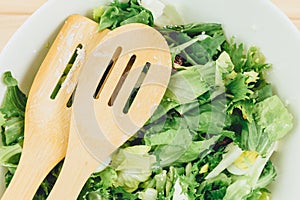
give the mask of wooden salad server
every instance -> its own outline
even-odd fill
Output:
[[[107,34],[91,54],[87,58],[81,73],[75,95],[72,111],[70,134],[66,158],[61,172],[48,198],[50,200],[65,199],[72,200],[76,199],[89,176],[101,165],[105,165],[108,157],[139,130],[151,116],[160,102],[166,90],[171,74],[171,57],[168,45],[162,35],[154,29],[146,25],[140,24],[129,24],[120,27]]]
[[[67,106],[77,82],[79,72],[84,58],[84,54],[91,52],[94,46],[91,40],[96,44],[100,41],[108,30],[98,33],[97,28],[97,23],[85,17],[78,15],[71,15],[65,22],[36,75],[29,93],[25,114],[24,142],[23,149],[19,164],[11,182],[3,195],[2,200],[27,200],[32,199],[41,183],[48,173],[65,157],[67,146],[69,132],[71,113],[71,108]],[[74,53],[80,47],[82,47],[73,65],[60,88],[56,86],[66,68]],[[56,97],[53,91],[59,89]]]

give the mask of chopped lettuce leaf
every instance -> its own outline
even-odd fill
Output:
[[[228,74],[232,72],[234,68],[234,66],[228,53],[224,51],[225,52],[222,52],[216,61],[216,66],[218,70],[221,74]],[[223,77],[222,78],[223,80]]]
[[[268,98],[261,102],[257,103],[254,107],[254,112],[253,110],[255,121],[256,119],[259,130],[262,134],[267,134],[269,139],[273,142],[279,140],[283,137],[292,129],[293,125],[293,116],[289,113],[287,109],[277,95],[271,96],[273,97]]]
[[[123,187],[126,191],[131,192],[135,191],[140,183],[146,181],[150,176],[152,172],[152,166],[156,160],[154,156],[148,154],[151,147],[143,145],[128,147],[124,149],[120,149],[117,153],[112,156],[112,161],[111,166],[117,173],[118,178],[114,184],[115,188],[120,186]]]
[[[199,97],[209,91],[214,86],[215,82],[215,66],[212,62],[205,65],[196,65],[177,72],[172,75],[169,84],[164,98],[168,100],[166,103],[176,102],[175,107],[178,105],[190,103],[195,101]]]
[[[13,144],[15,145],[8,146],[4,146],[0,147],[0,164],[5,167],[7,167],[11,170],[9,171],[16,169],[19,157],[22,151],[22,149],[20,145],[18,144]]]
[[[243,177],[240,177],[236,180],[227,188],[226,193],[226,194],[223,199],[226,200],[238,200],[242,199],[248,194],[251,192],[251,187],[248,182],[248,180]]]
[[[179,163],[187,163],[192,161],[196,159],[202,154],[206,151],[209,151],[212,147],[212,146],[216,144],[216,141],[221,137],[219,136],[215,136],[211,138],[206,140],[200,141],[193,141],[186,151],[184,153],[176,162]]]
[[[171,129],[168,130],[147,136],[145,136],[145,141],[146,145],[154,146],[159,145],[166,145],[170,143],[170,141],[174,141],[174,139],[177,134],[177,130]]]
[[[148,188],[143,192],[139,192],[139,199],[144,200],[156,200],[158,195],[157,190],[156,190],[152,188]]]
[[[2,126],[3,129],[2,134],[2,140],[5,145],[9,145],[17,143],[23,140],[24,134],[24,119],[21,117],[14,117],[7,119],[3,125]]]
[[[152,154],[156,155],[160,166],[165,167],[170,165],[179,159],[187,150],[192,142],[192,136],[189,130],[187,129],[181,129],[177,130],[173,130],[176,132],[175,138],[174,136],[173,140],[169,140],[169,144],[160,147],[156,149]]]

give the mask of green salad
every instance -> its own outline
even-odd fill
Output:
[[[156,27],[165,38],[169,45],[172,54],[173,70],[167,90],[158,108],[146,124],[129,140],[112,155],[110,164],[103,170],[92,174],[81,191],[78,199],[95,200],[109,199],[132,200],[136,199],[149,200],[161,199],[188,200],[268,200],[272,193],[267,188],[275,179],[277,174],[276,169],[270,158],[276,149],[278,141],[286,135],[293,127],[293,118],[278,95],[273,93],[272,85],[266,79],[266,73],[271,67],[257,47],[246,48],[243,44],[236,43],[234,38],[226,39],[221,24],[213,23],[198,23],[157,26],[153,12],[141,5],[139,0],[131,0],[123,3],[116,0],[94,10],[94,20],[99,23],[99,31],[106,28],[113,29],[122,25],[135,22],[147,24]],[[0,111],[1,134],[3,145],[0,149],[0,164],[8,169],[5,178],[7,186],[17,168],[22,149],[24,122],[24,112],[26,104],[26,95],[19,89],[17,80],[7,71],[2,78],[7,88]],[[63,160],[50,173],[45,179],[33,199],[46,199],[58,176]],[[174,12],[173,8],[166,6],[164,12]],[[166,17],[163,22],[169,22]]]

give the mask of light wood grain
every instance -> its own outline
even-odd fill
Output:
[[[273,0],[274,3],[293,20],[300,20],[300,1],[298,0]]]
[[[0,0],[0,53],[3,48],[9,39],[13,34],[35,10],[39,8],[39,7],[48,0]],[[293,22],[300,30],[300,0],[272,0]]]
[[[15,15],[24,14],[30,15],[44,3],[47,1],[45,0],[0,0],[0,13],[3,14]]]
[[[5,45],[10,38],[20,25],[27,19],[29,15],[6,15],[0,14],[0,53],[1,51],[1,50]]]

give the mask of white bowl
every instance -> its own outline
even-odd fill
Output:
[[[300,199],[299,187],[300,173],[300,158],[298,154],[300,143],[300,133],[299,126],[297,122],[300,115],[300,94],[297,89],[300,84],[298,76],[300,72],[299,64],[300,48],[300,34],[296,27],[292,24],[284,14],[280,11],[268,0],[191,0],[187,1],[179,0],[163,0],[175,6],[184,18],[185,22],[217,22],[223,24],[227,37],[235,36],[238,41],[244,42],[247,46],[254,45],[258,46],[265,55],[268,61],[274,65],[269,75],[269,79],[275,87],[276,91],[283,100],[288,103],[288,107],[295,117],[295,126],[292,132],[282,141],[279,149],[272,158],[278,171],[278,176],[271,188],[272,194],[272,199],[277,200],[287,199],[292,200],[296,200]],[[0,56],[0,74],[7,70],[11,70],[16,78],[20,81],[21,89],[27,93],[28,92],[34,76],[47,51],[46,45],[52,42],[57,32],[65,19],[70,15],[76,13],[86,15],[91,15],[91,9],[100,5],[107,1],[104,0],[50,0],[45,4],[27,20],[24,24],[14,35],[3,50]],[[3,191],[4,187],[3,170],[0,173],[0,185]],[[5,91],[4,85],[0,83],[0,99],[2,99]]]

